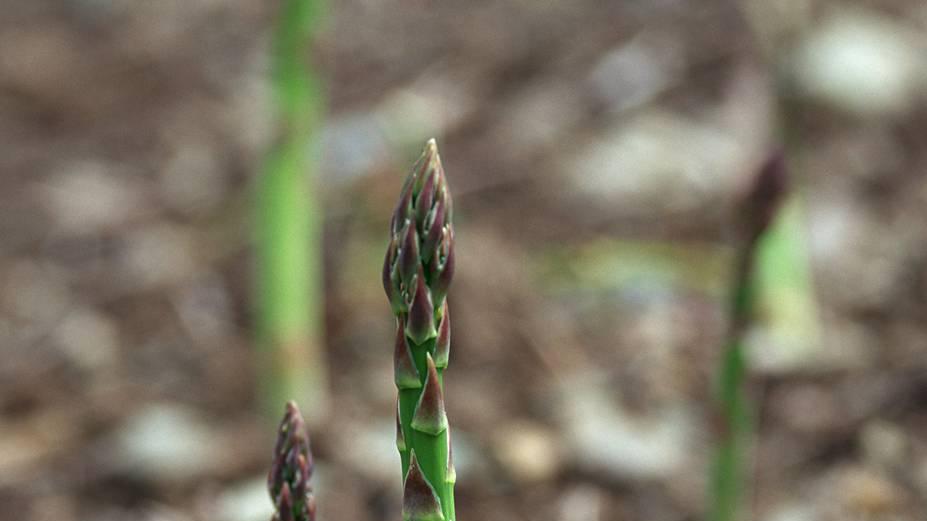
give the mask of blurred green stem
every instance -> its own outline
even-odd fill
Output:
[[[767,307],[775,306],[773,320],[785,317],[790,321],[788,325],[790,348],[812,348],[818,341],[814,300],[806,247],[800,233],[800,207],[795,195],[786,215],[779,215],[776,223],[770,231],[765,226],[749,240],[740,242],[730,312],[731,320],[717,388],[720,419],[722,429],[711,475],[711,483],[709,521],[735,521],[748,518],[742,511],[747,484],[758,479],[749,479],[746,459],[752,438],[754,410],[762,410],[762,397],[756,407],[749,403],[745,387],[747,375],[743,350],[744,335],[762,297]],[[774,141],[781,144],[782,168],[794,178],[796,169],[788,169],[786,164],[801,156],[803,144],[801,133],[801,110],[788,88],[787,69],[788,41],[800,36],[802,24],[780,25],[784,20],[769,15],[769,3],[762,0],[741,0],[740,4],[746,22],[752,33],[754,46],[767,70],[774,103],[771,115]],[[791,301],[783,299],[781,291],[790,288]],[[773,291],[779,291],[776,298],[771,298]],[[772,324],[781,329],[783,324]]]
[[[744,461],[745,449],[749,439],[751,424],[744,386],[746,371],[744,355],[743,337],[753,311],[754,294],[752,270],[756,248],[755,240],[739,248],[734,272],[733,289],[729,310],[730,322],[717,385],[717,400],[720,416],[720,428],[718,446],[710,476],[711,500],[708,521],[737,521],[746,477]]]
[[[320,126],[323,104],[320,82],[304,61],[322,10],[322,0],[283,0],[272,48],[272,78],[275,126],[275,139],[259,179],[257,203],[258,319],[260,381],[264,410],[273,416],[280,402],[297,399],[311,422],[323,415],[327,405],[327,373],[322,348],[322,265],[321,231],[322,211],[312,182],[318,163]]]

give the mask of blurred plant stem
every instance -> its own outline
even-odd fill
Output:
[[[743,340],[743,334],[752,312],[753,302],[753,286],[752,282],[753,248],[747,247],[738,252],[730,308],[730,325],[721,361],[717,384],[717,406],[720,412],[720,424],[719,437],[710,478],[710,502],[709,521],[735,521],[738,516],[746,475],[744,464],[745,446],[748,442],[751,425],[745,392],[743,388],[746,375]]]
[[[753,416],[761,418],[762,404],[762,389],[757,405],[751,405],[747,400],[744,340],[751,322],[758,310],[766,315],[767,349],[775,346],[781,361],[786,352],[793,364],[819,345],[817,314],[806,245],[801,224],[803,220],[797,192],[793,191],[786,202],[786,170],[794,180],[794,168],[788,168],[802,153],[800,109],[788,88],[786,56],[792,44],[808,26],[808,11],[797,10],[793,13],[761,0],[741,0],[742,13],[753,34],[753,44],[766,68],[774,104],[770,116],[776,141],[782,145],[780,151],[762,170],[740,210],[738,218],[747,220],[738,241],[738,249],[730,312],[730,326],[717,385],[718,403],[722,425],[710,481],[709,521],[734,521],[751,518],[742,512],[750,483],[758,481],[756,468],[751,479],[747,463],[748,450],[752,444]],[[765,172],[767,186],[762,189]]]
[[[257,198],[258,332],[260,382],[263,408],[271,418],[280,404],[294,398],[300,402],[310,422],[318,421],[326,412],[328,401],[328,381],[323,346],[322,318],[324,307],[322,296],[322,208],[313,182],[318,163],[320,125],[324,106],[320,81],[304,60],[323,8],[321,0],[283,0],[274,36],[272,53],[272,78],[275,126],[275,139],[266,159],[259,181]]]
[[[756,265],[760,260],[759,253],[765,250],[760,246],[770,237],[770,226],[778,219],[777,215],[787,191],[787,179],[783,155],[776,151],[762,166],[753,178],[738,202],[735,218],[737,246],[729,306],[729,324],[718,375],[716,400],[719,417],[718,443],[711,471],[710,486],[709,521],[735,521],[739,519],[748,475],[746,468],[747,447],[751,439],[752,421],[746,386],[747,371],[744,341],[757,307]]]

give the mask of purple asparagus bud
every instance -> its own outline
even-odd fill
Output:
[[[440,307],[445,296],[453,274],[453,226],[451,220],[451,200],[443,168],[434,140],[430,140],[406,180],[390,224],[390,240],[382,272],[384,289],[397,317],[408,310],[407,319],[425,318],[421,309],[418,316],[410,309],[419,297],[417,275],[425,273],[424,285],[433,306]],[[419,332],[418,327],[407,324],[407,328],[421,333],[426,336],[429,328]],[[425,337],[409,334],[414,341]]]
[[[315,504],[311,488],[308,483],[313,471],[313,465],[305,423],[295,403],[291,401],[286,404],[286,411],[279,428],[271,469],[268,475],[268,490],[276,508],[275,521],[315,521]]]
[[[738,202],[738,215],[740,222],[740,228],[743,239],[749,242],[755,241],[768,227],[771,223],[788,190],[788,176],[783,153],[779,150],[770,156],[755,175]]]

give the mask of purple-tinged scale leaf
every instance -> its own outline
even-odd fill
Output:
[[[409,469],[404,484],[402,515],[404,521],[444,521],[445,518],[442,511],[440,500],[431,484],[427,480],[422,472],[417,460],[414,449],[410,457]]]
[[[414,178],[411,175],[406,181],[401,192],[400,197],[391,219],[390,228],[391,235],[399,234],[406,221],[412,219],[413,193]]]
[[[447,368],[449,362],[450,340],[450,324],[449,309],[446,299],[442,305],[441,317],[435,344],[435,349],[434,362],[437,368]]]
[[[276,503],[277,511],[280,521],[294,521],[293,510],[293,503],[289,485],[284,483]]]
[[[298,456],[296,464],[297,468],[297,472],[294,479],[292,491],[295,498],[299,499],[305,497],[308,491],[308,482],[310,475],[309,465],[305,456],[301,454]]]
[[[432,138],[427,142],[419,159],[413,167],[413,173],[415,177],[414,182],[414,193],[417,197],[421,192],[428,176],[434,170],[440,166],[440,161],[435,140]]]
[[[426,219],[426,225],[421,250],[422,262],[429,263],[436,254],[436,249],[442,236],[445,222],[445,205],[442,201],[438,201]]]
[[[387,252],[385,256],[382,271],[382,281],[385,292],[389,301],[392,304],[397,296],[394,291],[392,277],[392,268],[395,261],[398,248],[398,241],[391,239]]]
[[[398,258],[397,261],[393,266],[391,273],[391,280],[393,287],[393,294],[394,298],[392,302],[391,301],[393,313],[398,316],[408,311],[408,305],[411,300],[411,296],[408,295],[404,285],[401,280],[399,273]]]
[[[429,170],[426,175],[425,182],[414,203],[415,215],[418,226],[421,233],[426,233],[425,225],[426,219],[434,203],[436,184],[437,171],[433,170]]]
[[[440,302],[446,295],[448,289],[452,281],[455,267],[454,254],[453,227],[445,226],[439,251],[439,259],[431,263],[431,283],[432,294],[435,302]]]
[[[407,447],[402,429],[400,417],[400,406],[399,401],[397,396],[396,409],[396,414],[395,418],[396,422],[396,444],[399,451],[405,451]]]
[[[427,372],[425,386],[413,414],[411,425],[415,430],[436,436],[445,431],[448,426],[443,395],[435,364],[430,354],[426,354]]]
[[[412,341],[417,344],[421,344],[434,337],[436,334],[434,323],[434,311],[433,302],[429,291],[425,284],[425,278],[420,268],[419,273],[417,277],[415,291],[409,310],[405,327],[405,332]]]
[[[404,329],[400,323],[397,328],[394,353],[394,381],[398,389],[417,389],[422,387],[420,376],[415,366],[410,346],[409,347]]]
[[[445,205],[446,222],[451,224],[453,215],[453,203],[451,193],[447,186],[446,180],[442,176],[442,181],[436,196],[436,200],[441,202]]]
[[[407,221],[403,228],[400,248],[398,254],[398,260],[399,272],[402,283],[407,286],[411,285],[420,265],[419,244],[418,235],[415,227],[412,223]]]

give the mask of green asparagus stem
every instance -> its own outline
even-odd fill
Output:
[[[315,521],[316,503],[308,482],[313,472],[313,463],[305,423],[295,403],[291,401],[286,404],[286,411],[279,428],[271,469],[268,475],[268,489],[276,511],[271,521]]]
[[[326,365],[321,347],[322,286],[321,247],[321,207],[311,182],[317,162],[319,126],[323,104],[319,81],[305,62],[305,54],[322,8],[322,0],[283,0],[274,39],[272,79],[277,130],[276,141],[268,156],[258,183],[257,211],[258,321],[260,379],[264,409],[271,412],[282,401],[291,397],[299,398],[312,418],[322,418],[328,402]]]
[[[450,317],[445,297],[454,272],[452,203],[435,141],[431,139],[426,145],[423,153],[406,180],[390,225],[390,240],[383,268],[383,285],[398,323],[394,349],[395,383],[398,390],[397,419],[397,445],[401,458],[404,483],[403,521],[455,521],[453,490],[456,474],[453,468],[450,439],[443,395],[443,373],[448,363],[450,344]]]
[[[787,189],[787,181],[783,158],[777,152],[761,169],[741,201],[738,210],[738,244],[729,314],[729,327],[717,382],[717,405],[721,423],[718,444],[711,471],[709,521],[736,521],[739,517],[746,477],[744,455],[751,431],[751,422],[745,389],[746,369],[744,354],[743,337],[753,315],[755,305],[754,268],[758,241],[773,220]]]

